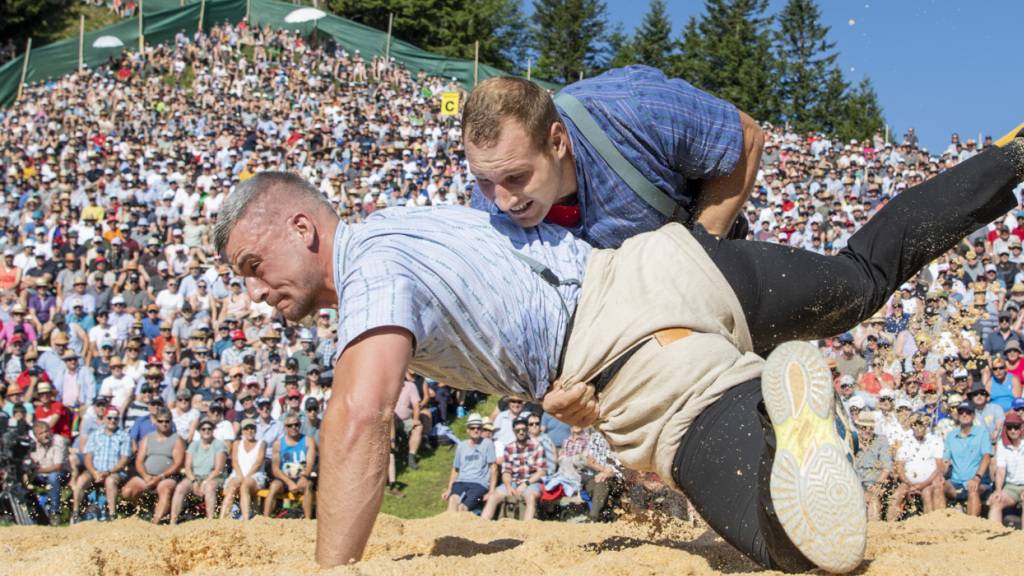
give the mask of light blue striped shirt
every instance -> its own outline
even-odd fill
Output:
[[[695,210],[700,187],[691,181],[725,176],[733,171],[742,151],[743,133],[739,113],[734,105],[700,90],[681,79],[667,77],[659,70],[647,66],[635,65],[609,71],[567,86],[563,91],[576,96],[617,149],[645,178],[692,214]],[[571,233],[598,248],[618,248],[624,240],[641,233],[656,230],[669,220],[637,195],[600,155],[563,111],[558,109],[573,145],[577,182],[577,196],[581,212],[581,223]],[[471,206],[493,213],[498,212],[497,207],[474,188]]]
[[[339,305],[338,344],[336,356],[361,334],[378,327],[397,326],[407,329],[416,339],[411,369],[456,388],[535,399],[541,398],[556,374],[569,317],[575,309],[580,294],[579,284],[565,284],[569,279],[582,282],[591,248],[559,226],[545,225],[523,230],[504,216],[453,206],[428,208],[396,208],[376,212],[362,224],[339,225],[334,244],[334,276]],[[564,283],[556,289],[515,255],[515,250],[543,264]]]

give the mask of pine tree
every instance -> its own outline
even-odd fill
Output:
[[[606,58],[605,30],[607,26],[606,7],[602,0],[535,0],[533,19],[533,45],[538,54],[538,76],[557,82],[571,83],[598,70],[602,61]]]
[[[641,24],[634,34],[633,45],[637,62],[664,70],[668,65],[675,47],[671,38],[672,32],[671,25],[664,0],[651,0],[650,7]]]
[[[860,82],[857,87],[848,93],[843,106],[838,115],[839,120],[835,131],[838,137],[845,141],[854,138],[863,140],[871,137],[876,130],[884,128],[885,122],[876,92],[869,78],[865,77]]]
[[[777,64],[771,49],[771,17],[765,15],[768,0],[705,0],[705,17],[695,23],[691,21],[685,30],[682,44],[683,55],[677,66],[680,76],[701,88],[731,102],[758,120],[776,121],[779,117]]]
[[[603,68],[607,69],[627,66],[638,62],[633,39],[623,31],[621,23],[616,23],[607,37],[608,52],[611,56],[609,61],[605,63]]]
[[[708,61],[704,55],[704,40],[701,34],[696,17],[691,17],[683,31],[679,45],[680,49],[679,53],[671,57],[668,68],[669,75],[682,78],[699,87],[707,87],[711,81],[708,66]]]
[[[834,67],[837,56],[833,51],[835,44],[826,40],[830,28],[820,23],[820,12],[814,0],[789,0],[778,17],[778,29],[775,34],[775,45],[778,57],[779,75],[779,97],[783,118],[798,130],[802,131],[817,125],[823,117],[835,111],[834,102],[823,102],[826,83]]]

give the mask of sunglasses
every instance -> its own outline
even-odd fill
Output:
[[[105,419],[108,421],[117,421],[119,417],[115,416],[107,416]]]
[[[960,415],[973,415],[974,413],[973,411],[969,410],[961,409],[957,409],[957,414]]]
[[[1005,424],[1005,427],[1007,431],[1020,431],[1022,426],[1023,425],[1017,424]]]
[[[540,426],[540,423],[538,422],[531,422],[527,425],[532,427],[535,426]]]
[[[515,434],[516,433],[524,433],[528,430],[527,429],[526,427],[518,427],[514,429]]]
[[[919,423],[913,423],[912,422],[911,427],[916,428],[926,428],[928,424],[921,422],[917,422]]]
[[[202,427],[198,429],[202,432],[212,432],[214,428],[207,426],[206,427]]]
[[[287,429],[300,428],[300,424],[298,423],[293,423],[291,424],[286,424],[285,427]]]
[[[251,426],[247,426],[242,429],[244,431],[255,431],[257,427],[249,425]]]
[[[162,419],[164,420],[156,420],[156,423],[161,424],[169,424],[170,422],[170,420]]]
[[[467,430],[473,431],[474,430],[480,430],[483,428],[480,426],[467,426]]]

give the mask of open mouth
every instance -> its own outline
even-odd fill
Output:
[[[510,208],[509,211],[510,214],[516,216],[520,216],[524,214],[533,206],[533,200],[529,200],[516,207]]]

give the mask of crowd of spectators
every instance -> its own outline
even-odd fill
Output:
[[[242,283],[211,248],[210,227],[232,186],[265,169],[296,171],[320,189],[347,222],[358,222],[379,208],[467,203],[471,187],[457,119],[438,116],[440,92],[460,90],[454,80],[411,74],[393,61],[372,59],[283,31],[225,24],[139,53],[129,51],[110,65],[28,87],[20,103],[0,113],[0,221],[0,360],[4,377],[3,412],[30,427],[36,442],[31,479],[52,517],[109,519],[138,507],[156,522],[194,516],[248,518],[254,513],[276,514],[278,505],[309,517],[314,514],[319,421],[330,395],[336,312],[325,308],[308,324],[285,323],[267,304],[251,302]],[[873,517],[894,520],[917,508],[929,510],[962,500],[967,512],[1000,518],[1020,500],[1024,477],[1020,435],[1024,286],[1021,213],[1013,212],[921,271],[873,317],[850,332],[821,342],[858,444],[856,459]],[[455,441],[454,464],[443,498],[451,510],[553,517],[552,507],[572,498],[585,503],[584,516],[595,521],[612,518],[616,500],[685,515],[686,503],[656,479],[624,471],[600,434],[570,427],[515,399],[503,399],[492,415],[466,417],[468,439],[456,439],[448,427],[475,399],[410,373],[399,399],[387,494],[401,498],[400,469],[416,469],[423,446]],[[891,197],[991,145],[953,137],[948,149],[934,155],[919,147],[912,129],[896,144],[877,134],[868,141],[839,142],[821,134],[797,134],[770,125],[757,187],[746,210],[752,237],[832,254]]]

